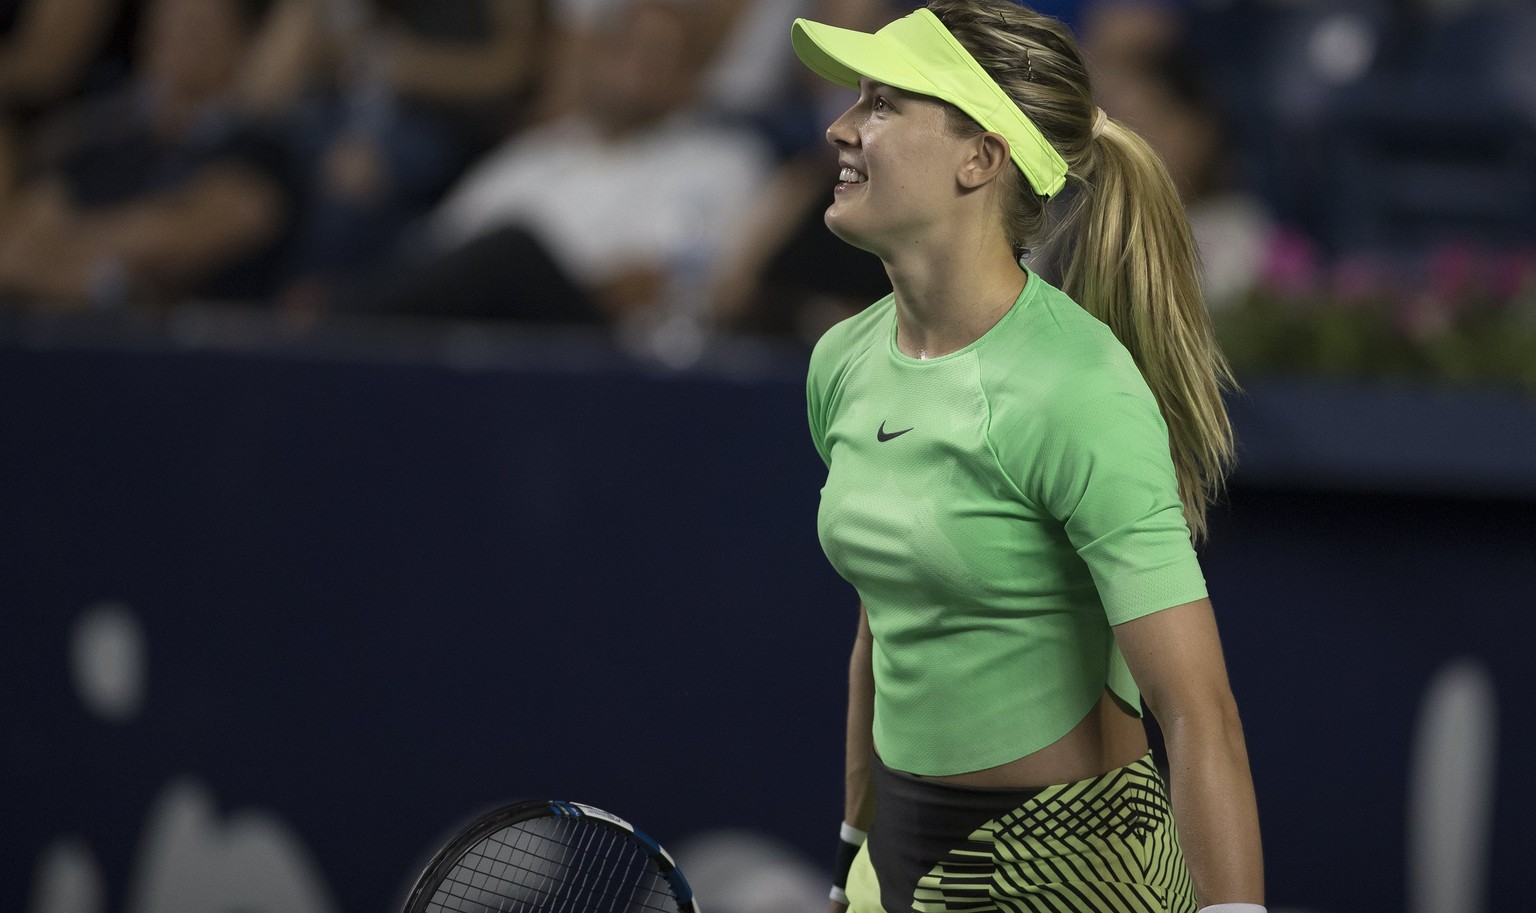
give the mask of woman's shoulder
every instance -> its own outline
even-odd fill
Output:
[[[812,373],[833,369],[888,338],[894,307],[894,296],[888,295],[870,306],[836,323],[819,338],[812,351],[811,362]]]
[[[1108,327],[1079,302],[1055,285],[1032,273],[1028,282],[1034,289],[1020,329],[1033,344],[1047,347],[1067,342],[1086,347],[1111,347],[1115,340]]]
[[[988,346],[986,375],[991,384],[1036,403],[1059,408],[1084,399],[1117,392],[1145,393],[1147,386],[1131,355],[1110,328],[1068,295],[1041,278],[1032,275],[1030,282],[1037,287],[1022,318],[1011,325],[1007,346]]]

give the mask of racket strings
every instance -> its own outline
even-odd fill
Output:
[[[679,908],[670,887],[648,855],[626,836],[584,819],[543,818],[512,825],[484,838],[463,855],[443,879],[427,907],[429,913],[642,913],[646,911],[675,911]]]

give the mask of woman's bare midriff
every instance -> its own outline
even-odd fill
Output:
[[[1063,738],[1029,755],[994,767],[953,775],[925,777],[930,780],[966,786],[997,788],[1023,788],[1055,785],[1090,778],[1134,762],[1147,752],[1148,744],[1142,720],[1128,711],[1107,689],[1099,701],[1083,720]]]

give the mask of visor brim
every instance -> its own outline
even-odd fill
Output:
[[[792,46],[802,62],[821,77],[841,86],[858,89],[862,77],[906,91],[926,95],[935,95],[937,90],[932,82],[903,58],[896,49],[879,35],[799,19],[794,22],[792,30]]]

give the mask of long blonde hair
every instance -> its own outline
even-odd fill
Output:
[[[1099,115],[1083,59],[1069,30],[1058,21],[1006,0],[930,0],[927,6],[1036,125],[1068,164],[1068,182],[1059,207],[1036,195],[1016,169],[1006,171],[1012,203],[1004,222],[1014,247],[1044,252],[1057,263],[1062,290],[1108,326],[1131,354],[1156,398],[1170,433],[1170,446],[1187,523],[1196,542],[1205,537],[1207,508],[1220,493],[1234,460],[1234,437],[1221,392],[1237,385],[1216,343],[1203,298],[1197,247],[1175,185],[1155,151],[1136,132],[1108,118],[1095,136],[1094,124]],[[962,135],[980,132],[981,127],[954,108],[950,124]]]

